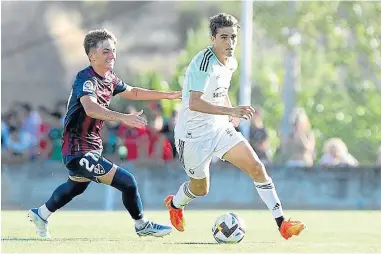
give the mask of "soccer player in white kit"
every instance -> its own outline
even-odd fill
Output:
[[[190,179],[181,185],[176,195],[170,195],[165,198],[165,204],[169,210],[171,223],[179,231],[185,231],[184,207],[194,199],[206,195],[209,190],[209,169],[212,157],[216,156],[231,163],[239,168],[251,177],[261,198],[272,213],[282,236],[286,239],[298,234],[305,228],[304,224],[298,221],[285,220],[283,210],[272,180],[268,175],[264,166],[248,142],[241,133],[236,131],[233,124],[238,125],[240,118],[250,119],[256,111],[250,106],[232,106],[228,94],[232,75],[237,68],[237,61],[233,56],[237,41],[239,25],[236,19],[232,15],[221,13],[210,18],[210,29],[212,45],[199,52],[192,60],[186,71],[182,95],[182,103],[179,115],[179,119],[175,129],[176,148],[183,167]]]

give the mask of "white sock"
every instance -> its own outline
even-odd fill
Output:
[[[144,228],[144,227],[148,221],[144,216],[143,218],[136,220],[135,219],[135,224],[136,228],[140,229]]]
[[[283,216],[284,216],[281,203],[275,189],[275,187],[273,183],[271,178],[268,178],[266,182],[262,183],[260,183],[254,182],[254,183],[259,194],[259,195],[264,202],[268,208],[272,213],[273,217],[276,218]]]
[[[52,213],[53,212],[49,211],[45,204],[44,204],[38,208],[38,213],[40,217],[46,221],[48,218]]]
[[[197,197],[197,196],[192,193],[189,188],[189,181],[187,182],[185,182],[180,186],[178,191],[173,199],[173,205],[177,208],[182,208],[184,207]]]

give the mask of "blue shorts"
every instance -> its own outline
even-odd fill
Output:
[[[83,178],[83,177],[96,182],[99,182],[97,178],[106,174],[112,169],[113,163],[101,156],[101,153],[97,151],[91,151],[86,153],[73,155],[63,155],[63,161],[65,165],[69,171],[69,175],[73,177],[78,177]]]

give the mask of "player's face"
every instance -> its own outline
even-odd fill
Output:
[[[91,61],[93,65],[98,67],[99,68],[107,70],[112,70],[114,67],[115,62],[116,58],[116,49],[114,41],[110,39],[99,42],[97,48],[92,49],[90,52],[89,56]]]
[[[222,27],[224,28],[219,28],[216,35],[212,37],[212,41],[217,52],[217,53],[226,57],[230,57],[234,55],[234,51],[237,44],[237,27]]]

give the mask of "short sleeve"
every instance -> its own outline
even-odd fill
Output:
[[[94,81],[90,79],[86,80],[78,80],[75,85],[75,94],[77,98],[78,99],[83,96],[85,96],[87,95],[96,97],[96,85]]]
[[[117,84],[113,92],[113,96],[117,95],[118,94],[127,90],[131,90],[131,87],[120,79],[119,79]]]
[[[209,84],[210,78],[210,74],[206,72],[198,70],[190,70],[190,72],[188,74],[188,85],[189,91],[197,91],[205,93],[205,91]]]

